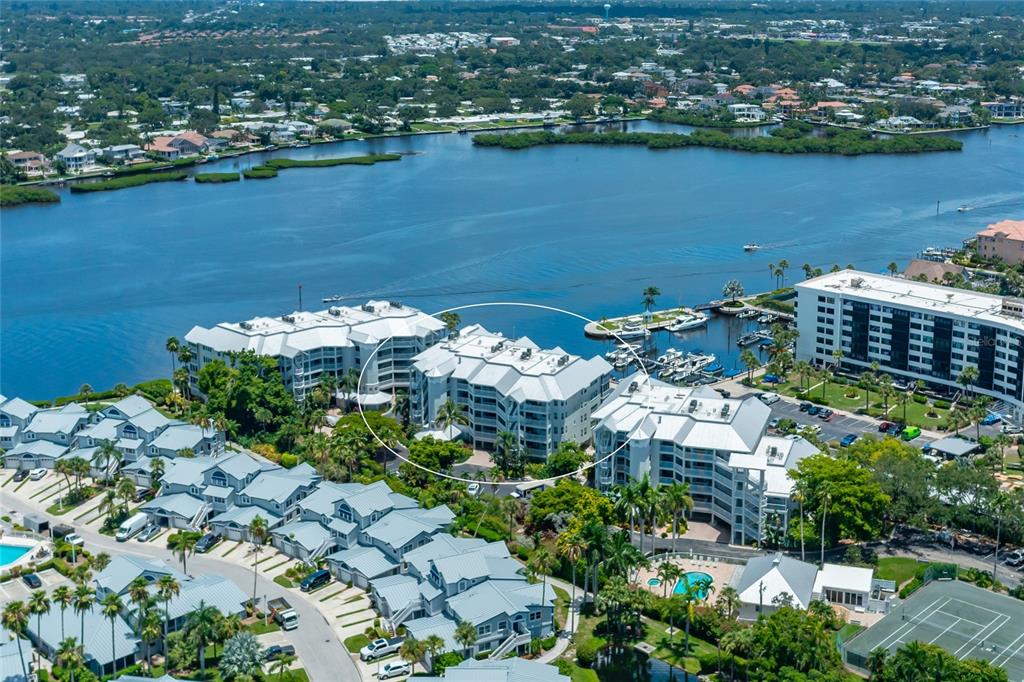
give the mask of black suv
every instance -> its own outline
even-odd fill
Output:
[[[198,553],[206,553],[211,549],[220,541],[220,536],[212,532],[205,535],[196,543],[195,550]]]

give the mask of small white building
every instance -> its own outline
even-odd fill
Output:
[[[814,584],[812,599],[819,599],[854,610],[863,610],[867,607],[872,591],[874,571],[869,568],[825,563],[822,569],[818,571]]]

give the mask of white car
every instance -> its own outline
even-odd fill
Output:
[[[479,494],[481,489],[479,482],[470,482],[467,487],[467,491],[470,496],[475,496]]]
[[[1001,433],[1005,434],[1016,435],[1024,433],[1024,429],[1018,426],[1011,424],[1005,424],[1000,428]]]
[[[411,674],[411,667],[409,663],[402,661],[396,661],[384,664],[379,670],[378,675],[378,679],[389,679],[401,676],[406,676]]]
[[[777,402],[781,399],[777,393],[767,392],[759,395],[758,398],[763,403],[766,405],[771,405]]]
[[[46,476],[48,470],[45,468],[36,468],[30,471],[29,476],[31,480],[36,481],[40,480]]]
[[[64,541],[73,546],[79,547],[84,545],[84,540],[81,536],[76,533],[72,533],[64,537]]]

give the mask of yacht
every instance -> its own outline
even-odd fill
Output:
[[[701,313],[697,313],[692,315],[684,315],[678,316],[672,324],[667,327],[667,331],[674,333],[697,328],[705,325],[708,319],[707,315]]]
[[[665,353],[657,358],[658,363],[663,365],[668,364],[672,364],[682,357],[682,353],[680,350],[673,348],[669,348]]]
[[[635,338],[644,338],[650,335],[650,330],[639,323],[627,323],[617,332],[617,336],[622,339]]]
[[[339,295],[333,295],[331,296],[323,297],[321,302],[328,303],[343,301],[343,297]]]
[[[774,314],[766,313],[757,318],[757,322],[760,324],[769,324],[775,321],[776,317]]]
[[[759,312],[753,308],[747,308],[737,313],[735,317],[738,319],[745,319],[757,316]]]
[[[753,252],[757,251],[761,248],[759,244],[755,243],[749,243],[744,245],[743,250],[746,252]]]

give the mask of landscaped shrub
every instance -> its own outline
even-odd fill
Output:
[[[432,664],[432,674],[441,676],[446,668],[452,666],[456,666],[464,660],[461,654],[453,651],[449,651],[435,657]]]
[[[927,404],[927,397],[923,395],[917,394],[913,394],[912,399],[915,403],[920,404]]]
[[[598,654],[603,644],[602,640],[595,638],[590,638],[579,643],[576,648],[576,654],[579,665],[586,667],[592,667],[597,660]]]
[[[288,453],[283,453],[280,457],[280,463],[282,467],[289,469],[295,467],[298,463],[298,456],[294,454]]]
[[[550,636],[550,637],[540,640],[540,645],[543,650],[549,650],[553,648],[557,642],[557,636],[555,635]]]
[[[940,409],[949,409],[951,405],[948,401],[942,400],[936,400],[932,403],[934,407]]]

